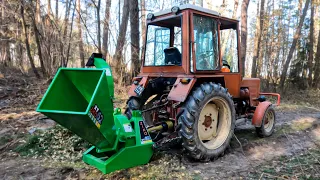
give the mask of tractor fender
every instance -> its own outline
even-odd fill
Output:
[[[145,76],[141,77],[137,77],[133,78],[133,82],[128,93],[129,97],[133,96],[137,97],[141,96],[139,95],[135,92],[135,89],[139,86],[144,87],[142,88],[146,88],[147,84],[148,84],[148,80],[149,80],[148,76]]]
[[[171,90],[168,95],[168,100],[176,101],[180,102],[184,102],[185,101],[187,97],[194,85],[197,79],[196,78],[178,77],[175,82],[172,89]]]
[[[256,108],[252,119],[252,125],[254,125],[256,127],[261,127],[262,122],[265,112],[266,111],[268,107],[272,105],[272,103],[268,101],[263,101],[265,102],[260,102]]]

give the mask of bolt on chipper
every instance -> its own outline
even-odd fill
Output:
[[[85,66],[93,66],[97,68],[60,68],[40,103],[37,110],[94,145],[83,154],[83,161],[106,173],[148,163],[155,150],[167,145],[171,146],[182,145],[184,151],[187,156],[196,160],[209,160],[221,157],[229,146],[235,126],[250,121],[255,128],[258,136],[263,137],[269,137],[274,131],[276,120],[274,107],[280,104],[280,95],[275,93],[266,93],[260,92],[260,78],[242,78],[243,65],[240,61],[239,21],[221,16],[217,12],[192,5],[186,4],[156,13],[150,13],[147,17],[147,31],[145,45],[145,52],[141,61],[141,72],[133,79],[125,112],[122,114],[120,108],[113,108],[114,90],[112,74],[109,66],[100,54],[92,54]],[[265,96],[273,96],[277,97],[277,104],[272,104]]]

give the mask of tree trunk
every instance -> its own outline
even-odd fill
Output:
[[[139,59],[139,49],[140,45],[139,40],[139,10],[138,5],[139,7],[138,0],[130,0],[130,14],[131,40],[131,76],[134,77],[139,73],[140,66]]]
[[[260,44],[259,40],[261,36],[261,31],[259,30],[263,27],[261,27],[259,21],[260,17],[258,16],[259,12],[259,1],[257,4],[257,15],[256,26],[256,30],[254,40],[254,49],[252,63],[251,77],[257,77],[257,60],[259,53]],[[263,1],[265,0],[261,0]]]
[[[58,20],[59,16],[58,14],[59,10],[59,0],[56,0],[55,8],[55,12],[56,20]]]
[[[44,77],[47,77],[47,73],[45,68],[44,63],[42,56],[41,45],[39,37],[39,32],[36,25],[36,21],[34,17],[31,17],[32,21],[32,24],[35,38],[36,42],[37,49],[38,53],[39,60],[40,62],[41,70],[43,74]]]
[[[71,22],[69,35],[68,39],[68,43],[66,56],[66,60],[64,66],[65,67],[67,67],[69,60],[69,56],[71,41],[73,30],[74,14],[75,16],[76,2],[74,5],[72,16]],[[71,10],[71,5],[70,8]]]
[[[82,33],[82,29],[80,20],[81,16],[81,3],[80,5],[81,1],[79,0],[77,0],[77,25],[78,31],[79,47],[79,53],[80,57],[81,67],[85,67],[84,53],[83,42]]]
[[[108,52],[109,35],[109,28],[110,14],[111,0],[106,0],[106,6],[104,22],[103,35],[103,44],[102,42],[103,47],[102,51],[104,56],[105,56],[106,60],[109,57]]]
[[[240,55],[241,71],[243,78],[245,75],[245,62],[246,58],[247,40],[247,13],[248,7],[250,0],[243,0],[241,8],[241,46],[240,44],[241,50]]]
[[[20,70],[23,71],[23,51],[22,42],[19,40],[17,40],[15,45],[17,54],[16,59],[17,57],[17,59],[16,63]],[[17,28],[16,35],[17,39],[23,39],[23,37],[21,33],[21,23],[19,23],[17,24]]]
[[[284,84],[285,82],[288,69],[290,63],[297,43],[298,38],[299,39],[301,32],[302,26],[304,22],[305,17],[307,12],[310,1],[311,0],[306,0],[305,7],[304,5],[303,13],[300,17],[299,24],[296,30],[291,47],[290,48],[289,53],[285,62],[281,76],[280,81],[280,88],[282,92],[284,89]]]
[[[314,43],[314,11],[315,7],[314,0],[311,0],[311,12],[310,19],[311,17],[310,26],[310,35],[309,33],[310,39],[309,51],[308,68],[308,84],[310,88],[312,85],[312,81],[313,67],[313,63],[314,49],[313,51]]]
[[[41,22],[41,18],[40,7],[40,0],[37,0],[36,3],[36,22],[39,23]]]
[[[66,5],[64,21],[63,26],[63,35],[61,40],[60,41],[60,58],[61,58],[60,62],[60,66],[64,66],[65,62],[65,57],[66,59],[64,45],[66,40],[68,24],[69,17],[71,4],[72,0],[66,0]]]
[[[253,58],[256,63],[256,66],[254,70],[253,77],[256,77],[261,74],[260,73],[262,64],[261,59],[261,53],[260,48],[262,47],[261,44],[264,33],[264,28],[265,10],[264,8],[265,4],[265,0],[261,0],[260,9],[260,18],[259,16],[260,23],[259,25],[260,29],[259,29],[258,44],[257,50],[255,50],[257,53]]]
[[[100,18],[100,14],[101,0],[98,0],[98,5],[96,7],[97,15],[96,13],[97,19],[97,33],[98,49],[99,53],[103,52],[102,51],[101,44],[101,29]]]
[[[29,41],[28,39],[28,35],[26,27],[26,23],[24,15],[24,0],[19,1],[21,2],[20,9],[20,13],[22,21],[22,27],[24,35],[25,42],[26,46],[27,53],[30,63],[32,69],[37,78],[40,78],[40,76],[35,66],[34,61],[31,54]]]
[[[49,17],[51,17],[51,10],[52,12],[51,7],[51,0],[47,0],[47,12]]]
[[[140,2],[141,18],[141,32],[142,44],[141,55],[140,59],[142,63],[142,59],[144,59],[145,50],[145,46],[146,30],[146,13],[145,4],[145,0],[141,0]]]
[[[265,66],[267,62],[268,61],[263,61],[264,57],[266,56],[270,57],[270,55],[267,51],[271,49],[268,49],[268,41],[270,40],[268,36],[268,32],[270,25],[269,26],[270,19],[268,13],[269,11],[270,13],[270,8],[269,4],[270,0],[266,2],[267,3],[267,7],[265,8],[265,2],[264,0],[262,5],[261,3],[260,16],[260,37],[259,41],[260,45],[259,48],[259,52],[257,60],[257,65],[256,69],[257,77],[261,77],[263,74],[263,69]]]
[[[315,57],[315,69],[313,85],[316,88],[320,88],[320,28],[319,31],[318,36],[317,51]]]
[[[115,72],[120,72],[120,68],[122,63],[121,59],[122,57],[122,53],[125,41],[126,31],[127,31],[127,27],[129,16],[129,3],[128,1],[124,1],[123,8],[123,12],[122,16],[121,20],[122,19],[119,31],[119,35],[117,41],[115,53],[113,58],[116,70]]]
[[[10,16],[5,13],[5,10],[10,7],[6,7],[10,5],[7,1],[6,3],[7,0],[3,0],[2,4],[0,5],[1,9],[1,19],[0,25],[1,23],[0,30],[0,38],[1,36],[0,43],[0,50],[1,48],[0,55],[0,62],[2,61],[5,67],[6,66],[11,66],[12,62],[11,63],[10,46],[9,34],[8,25],[10,21],[9,17]]]

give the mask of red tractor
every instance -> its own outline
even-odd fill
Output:
[[[236,123],[250,120],[255,127],[258,136],[263,137],[269,136],[273,133],[275,125],[275,115],[274,106],[271,102],[267,101],[265,96],[277,96],[277,105],[280,105],[280,95],[273,93],[260,93],[260,78],[242,78],[241,73],[242,68],[239,57],[240,51],[239,28],[239,21],[221,16],[214,11],[188,4],[155,13],[147,14],[147,32],[144,47],[145,47],[140,74],[134,78],[129,94],[130,98],[127,102],[127,108],[125,113],[130,120],[133,110],[141,110],[148,128],[148,132],[152,135],[154,142],[168,142],[173,139],[179,139],[189,156],[198,160],[208,160],[222,155],[228,146],[233,135]]]

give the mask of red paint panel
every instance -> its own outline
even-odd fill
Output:
[[[136,85],[132,83],[131,87],[128,93],[129,97],[133,96],[137,96],[137,95],[134,91],[137,86],[138,85]],[[145,88],[147,84],[148,80],[148,77],[142,77],[142,78],[138,84],[139,84]]]
[[[270,105],[272,105],[272,103],[268,101],[266,101],[259,103],[259,104],[256,109],[254,113],[254,115],[252,119],[252,124],[256,127],[261,127],[262,120],[264,116],[265,112]]]
[[[184,78],[177,78],[176,82],[175,83],[168,96],[168,100],[178,101],[180,102],[184,102],[191,90],[196,81],[196,79],[190,78],[190,82],[187,84],[183,84],[179,81]]]
[[[259,97],[260,91],[260,79],[258,78],[243,78],[242,82],[241,83],[241,87],[244,87],[249,89],[250,95],[250,105],[252,106],[256,106],[258,105],[258,101],[254,100]]]

